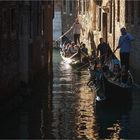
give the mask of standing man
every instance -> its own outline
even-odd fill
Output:
[[[117,48],[120,48],[120,56],[121,66],[123,66],[124,65],[127,71],[128,69],[129,71],[129,59],[131,46],[131,42],[135,39],[134,38],[131,34],[126,31],[126,27],[125,29],[124,27],[120,29],[121,33],[121,35],[119,39],[118,46]]]
[[[108,48],[109,50],[108,45],[106,42],[104,42],[103,38],[100,38],[100,42],[98,46],[97,47],[97,58],[99,55],[99,51],[100,53],[101,64],[105,64],[104,63],[106,59],[108,54]]]
[[[71,28],[72,31],[73,29],[74,40],[75,44],[79,43],[80,46],[80,37],[81,29],[83,34],[84,34],[84,29],[83,29],[81,24],[79,22],[78,18],[77,18]]]

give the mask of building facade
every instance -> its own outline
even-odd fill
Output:
[[[16,13],[18,12],[16,2],[10,2],[6,3],[3,1],[1,1],[0,4],[0,43],[0,98],[1,98],[6,94],[8,97],[10,93],[10,90],[16,87],[19,81],[19,73],[18,69],[19,59],[19,48],[17,40],[18,33],[16,29],[17,18]]]
[[[73,0],[63,0],[61,1],[62,3],[61,2],[62,8],[62,12],[61,10],[62,16],[62,32],[64,33],[68,31],[73,24],[75,20],[75,19],[77,16],[78,10],[77,1]],[[73,39],[72,32],[68,32],[68,34],[65,34],[71,39]]]
[[[56,0],[54,2],[54,12],[53,27],[53,36],[54,44],[56,40],[61,36],[62,32],[62,20],[61,16],[62,18],[61,13],[61,9],[62,5],[61,7],[61,2],[62,1]]]
[[[53,1],[1,1],[0,4],[0,61],[0,98],[7,97],[12,95],[17,92],[15,90],[21,82],[28,84],[39,71],[44,68],[47,68],[48,73],[53,70],[50,70],[52,65],[52,38],[53,40],[52,34],[52,30],[53,8]]]
[[[140,40],[139,34],[140,28],[140,22],[139,24],[140,18],[140,12],[139,8],[140,4],[140,1],[136,0],[76,0],[77,4],[78,14],[78,16],[85,30],[85,33],[83,37],[82,35],[82,40],[85,40],[85,44],[86,43],[89,50],[93,50],[95,53],[93,54],[96,54],[96,48],[99,43],[99,37],[103,37],[105,42],[109,43],[109,44],[113,51],[118,46],[118,42],[120,34],[120,28],[125,27],[126,27],[127,31],[131,33],[135,38],[135,40],[132,44],[131,54],[130,59],[130,64],[137,76],[136,77],[140,78],[140,74],[139,76],[138,72],[140,69],[140,65],[135,65],[139,63],[140,57],[139,52],[140,54],[140,46],[139,48]],[[119,51],[117,51],[116,54],[119,59]]]

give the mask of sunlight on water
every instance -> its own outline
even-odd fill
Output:
[[[137,124],[130,119],[134,119],[138,122],[134,115],[140,106],[140,96],[135,92],[133,96],[134,101],[135,105],[132,106],[132,100],[125,102],[116,101],[117,104],[112,103],[106,104],[95,101],[96,97],[96,91],[95,91],[87,86],[87,83],[89,79],[88,73],[87,69],[72,68],[69,64],[64,63],[61,59],[59,55],[60,54],[55,52],[54,71],[53,85],[52,104],[53,107],[52,112],[52,117],[53,119],[51,133],[53,136],[53,138],[62,139],[85,139],[89,140],[100,139],[118,139],[133,138],[133,135],[136,139],[140,136],[137,132],[135,125]],[[140,128],[138,124],[138,128]]]
[[[77,112],[75,117],[76,121],[75,120],[76,126],[76,128],[77,138],[84,139],[84,138],[89,139],[94,139],[98,137],[98,134],[96,129],[94,131],[94,128],[96,128],[96,122],[95,118],[94,114],[95,116],[94,108],[93,108],[95,103],[94,102],[94,98],[95,98],[93,93],[88,91],[90,90],[89,89],[85,89],[87,88],[81,86],[80,88],[79,86],[79,90],[78,97],[79,97],[76,105],[76,112]]]

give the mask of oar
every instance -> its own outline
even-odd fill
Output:
[[[118,46],[111,54],[107,59],[107,61],[106,59],[103,65],[105,65],[108,60],[112,57],[112,54],[113,56],[118,49]]]
[[[90,63],[85,63],[85,64],[78,68],[73,71],[75,72],[81,69],[85,66],[89,64]]]
[[[89,55],[88,55],[84,52],[80,50],[81,53],[87,58],[89,58]]]
[[[68,30],[63,34],[55,40],[57,42],[59,40],[69,32],[71,31],[71,28]]]

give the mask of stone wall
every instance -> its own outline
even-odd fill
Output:
[[[15,92],[17,88],[21,82],[26,85],[46,66],[47,70],[52,68],[49,67],[52,65],[51,55],[52,41],[52,29],[53,7],[53,1],[15,1],[0,1],[0,99],[7,98],[16,94],[20,94],[17,92]],[[42,60],[42,56],[44,55],[43,48],[46,48],[45,53],[46,58]],[[43,63],[44,60],[44,65]]]
[[[77,8],[75,0],[66,0],[65,3],[66,1],[65,6],[62,0],[62,12],[61,10],[62,16],[62,32],[64,33],[68,31],[73,24],[75,20],[77,13]],[[73,40],[73,36],[72,32],[70,32],[66,35],[72,40]],[[72,11],[70,11],[70,1],[72,5]]]
[[[19,69],[18,71],[19,58],[17,38],[17,27],[15,27],[14,23],[16,22],[16,15],[17,11],[16,6],[16,2],[0,2],[0,41],[0,100],[2,97],[3,99],[5,95],[10,96],[11,92],[10,91],[11,89],[15,89],[17,87],[19,80]],[[13,17],[14,15],[15,17]],[[13,21],[14,19],[15,21]]]
[[[83,15],[84,14],[79,14],[80,18],[81,18],[81,22],[85,30],[85,35],[81,38],[84,38],[81,40],[85,40],[85,41],[87,45],[89,50],[93,50],[94,47],[91,46],[91,41],[87,36],[92,33],[92,39],[94,35],[93,43],[96,48],[99,43],[99,38],[104,36],[103,33],[103,25],[104,23],[103,18],[103,14],[106,13],[107,15],[107,22],[106,26],[107,30],[107,41],[113,50],[117,47],[118,41],[118,39],[120,35],[120,28],[123,26],[125,26],[125,21],[124,14],[125,12],[124,3],[125,5],[124,0],[121,0],[120,3],[120,21],[117,21],[117,0],[114,0],[116,1],[112,2],[112,6],[110,7],[109,2],[108,0],[104,0],[101,4],[91,0],[89,2],[89,7],[90,8],[86,9],[86,13]],[[112,20],[112,23],[110,23],[110,20]],[[111,29],[112,31],[110,32],[110,27]],[[101,13],[100,15],[100,11],[101,9]],[[110,24],[112,24],[111,27],[110,26]],[[109,8],[113,8],[111,9]],[[110,11],[112,10],[112,12]]]
[[[112,5],[110,7],[110,2],[109,0],[97,1],[90,0],[85,3],[88,5],[85,13],[79,13],[78,11],[78,16],[80,17],[80,21],[85,30],[85,33],[81,40],[84,41],[90,52],[91,50],[96,51],[96,48],[99,43],[99,38],[104,36],[104,32],[103,27],[105,23],[104,24],[103,18],[103,14],[107,14],[107,21],[106,25],[107,29],[106,31],[107,35],[107,40],[113,51],[118,46],[118,42],[120,34],[120,28],[125,27],[126,27],[128,32],[130,32],[135,38],[135,42],[131,45],[133,46],[131,51],[130,64],[132,68],[136,74],[138,78],[136,79],[140,79],[140,75],[138,74],[140,69],[139,61],[140,59],[140,46],[139,48],[140,43],[140,39],[139,35],[140,29],[140,25],[139,20],[140,22],[140,18],[138,15],[140,2],[136,0],[135,2],[134,0],[134,14],[133,17],[132,17],[131,10],[132,10],[131,6],[132,6],[131,1],[127,0],[130,2],[128,9],[128,13],[126,13],[126,0],[116,0],[112,1]],[[119,59],[119,50],[116,51],[116,55]],[[134,24],[130,23],[132,18],[134,17]],[[128,24],[126,21],[126,17],[128,17]],[[101,16],[100,13],[100,9],[101,11]],[[109,21],[112,20],[112,23]],[[110,24],[112,25],[110,28]],[[110,33],[110,29],[112,30]]]
[[[140,34],[139,36],[140,32],[140,17],[138,15],[139,11],[140,1],[136,0],[135,2],[134,0],[134,21],[132,25],[131,20],[132,17],[131,14],[131,10],[130,10],[129,10],[128,15],[128,19],[129,19],[126,25],[128,32],[132,34],[133,35],[135,39],[133,43],[132,42],[132,46],[130,58],[130,64],[132,68],[134,73],[136,76],[135,75],[135,80],[139,82],[140,84],[140,73],[139,75],[140,67]],[[132,4],[131,3],[127,6],[129,6],[129,9],[132,9],[131,8]]]

